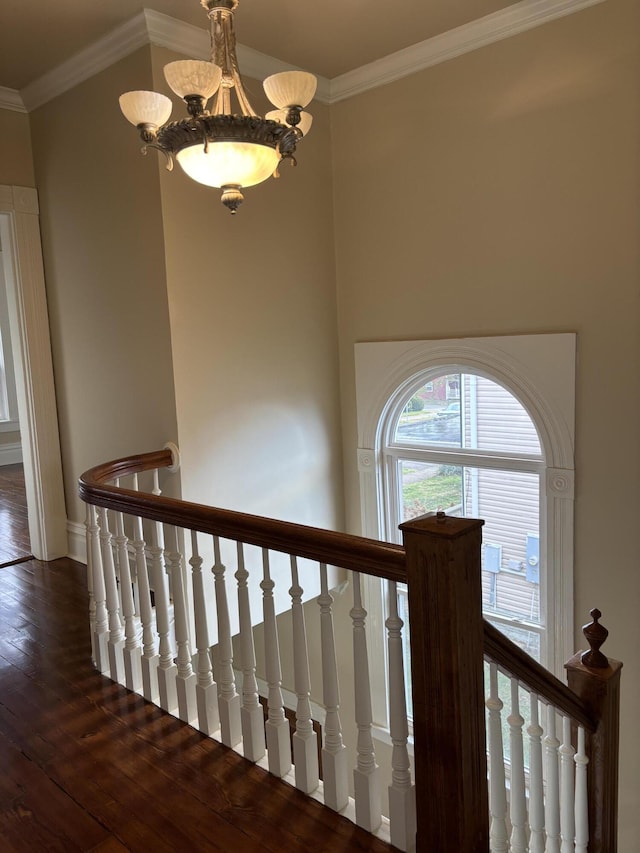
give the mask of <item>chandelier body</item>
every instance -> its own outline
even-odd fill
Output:
[[[267,97],[277,108],[263,118],[255,113],[246,95],[238,67],[234,19],[239,0],[199,0],[210,18],[211,58],[210,62],[187,60],[169,63],[164,69],[165,77],[171,89],[185,100],[188,116],[169,123],[172,104],[168,97],[154,92],[136,91],[123,94],[120,98],[120,106],[126,118],[137,127],[144,142],[143,154],[149,146],[160,150],[167,158],[167,169],[172,170],[175,159],[188,176],[202,184],[222,189],[222,203],[234,214],[243,200],[242,189],[262,182],[272,175],[278,178],[278,165],[285,158],[295,165],[296,146],[310,128],[312,117],[303,110],[315,95],[316,77],[300,70],[284,72],[267,77],[263,84]],[[206,104],[212,97],[212,109],[207,111]]]

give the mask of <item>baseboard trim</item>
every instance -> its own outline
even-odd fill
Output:
[[[86,565],[87,561],[86,532],[85,524],[69,520],[67,521],[68,557]]]
[[[23,463],[21,442],[14,442],[9,444],[0,445],[0,466]]]

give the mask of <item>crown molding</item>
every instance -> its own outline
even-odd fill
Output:
[[[150,9],[145,8],[142,13],[144,17],[149,43],[159,46],[168,48],[191,58],[205,60],[210,58],[210,45],[208,32],[204,29],[191,25]]]
[[[22,111],[32,111],[122,59],[141,47],[150,44],[167,48],[191,58],[208,59],[210,54],[209,34],[206,30],[177,20],[161,13],[145,8],[136,16],[27,86],[17,95],[22,97],[20,102]],[[273,73],[291,69],[295,67],[239,44],[237,50],[239,62],[244,74],[261,80]],[[330,84],[326,78],[319,78],[316,99],[328,103]],[[4,106],[3,94],[14,90],[0,90],[0,107]],[[16,105],[7,108],[16,109]]]
[[[2,109],[24,113],[28,112],[19,91],[5,87],[0,86],[0,109]]]
[[[324,103],[331,104],[405,77],[429,67],[605,1],[601,0],[522,0],[517,4],[417,44],[330,80],[319,76],[316,99]],[[207,31],[149,9],[143,9],[138,15],[70,58],[19,92],[0,87],[0,108],[22,111],[31,111],[93,76],[143,46],[149,44],[168,48],[188,57],[209,58],[209,37]],[[250,48],[238,44],[238,58],[244,74],[260,80],[272,74],[295,67]]]
[[[113,30],[105,36],[79,52],[20,91],[28,112],[33,110],[90,78],[141,47],[149,43],[144,11],[127,22]]]
[[[371,89],[376,88],[480,48],[605,1],[601,0],[523,0],[519,3],[389,55],[331,80],[329,103],[335,103]]]

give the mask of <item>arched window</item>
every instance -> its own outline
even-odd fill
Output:
[[[546,601],[546,560],[540,550],[540,509],[543,499],[545,460],[535,424],[521,403],[509,390],[481,374],[436,368],[419,375],[390,400],[381,423],[381,506],[387,539],[399,541],[398,524],[425,513],[443,510],[449,515],[484,518],[482,557],[483,609],[487,618],[538,661],[547,660]]]
[[[486,617],[556,674],[562,674],[563,663],[571,653],[573,629],[573,525],[575,334],[558,334],[433,341],[361,343],[355,345],[361,532],[366,536],[400,542],[397,526],[405,519],[434,510],[486,519],[483,531],[483,607]],[[372,579],[364,592],[371,623],[383,624],[385,614],[383,583]],[[375,693],[384,696],[384,667],[372,672]],[[377,722],[385,723],[384,699],[373,707]],[[385,655],[383,647],[371,653]]]

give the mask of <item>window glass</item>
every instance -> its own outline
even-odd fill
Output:
[[[0,328],[0,421],[6,421],[10,420],[7,389],[7,378],[5,365],[3,339],[2,338],[2,331]]]
[[[452,447],[494,452],[507,452],[540,456],[541,450],[537,431],[526,410],[512,394],[496,382],[474,374],[446,374],[425,383],[407,402],[397,422],[393,438],[394,442],[439,447]]]
[[[0,248],[0,431],[17,428],[17,409],[15,383],[11,350],[11,340],[10,336],[7,297],[3,271],[3,263],[2,252]]]
[[[448,515],[484,518],[482,558],[483,607],[485,611],[509,617],[540,622],[539,569],[539,504],[540,482],[538,474],[516,471],[451,465],[400,459],[398,463],[398,480],[400,485],[403,522],[432,511],[444,510]]]
[[[462,373],[449,373],[430,379],[406,402],[392,429],[393,440],[387,447],[389,481],[386,502],[391,532],[402,522],[441,509],[449,515],[484,518],[482,554],[482,598],[485,615],[527,652],[540,661],[544,648],[545,615],[540,596],[540,496],[543,465],[537,430],[525,409],[513,395],[498,383],[477,375]]]

